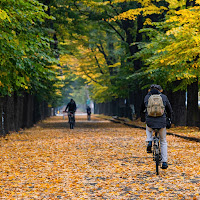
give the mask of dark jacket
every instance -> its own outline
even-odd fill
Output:
[[[162,128],[166,127],[166,118],[168,118],[172,119],[172,117],[173,113],[171,105],[166,95],[163,94],[158,91],[159,90],[153,89],[145,96],[144,101],[141,107],[141,113],[144,112],[145,112],[146,123],[148,127],[153,128]],[[148,100],[151,95],[153,95],[154,94],[161,94],[162,99],[165,107],[165,112],[162,116],[158,117],[154,117],[148,116],[147,111]]]
[[[73,102],[70,101],[67,105],[65,109],[66,112],[68,109],[68,112],[73,111],[71,112],[75,112],[77,108],[76,105],[76,104],[73,100]]]

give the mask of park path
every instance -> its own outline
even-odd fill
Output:
[[[71,200],[92,199],[97,200],[104,199],[113,200],[118,199],[122,200],[149,199],[200,199],[200,143],[189,141],[172,136],[167,136],[168,143],[169,167],[167,170],[160,170],[160,176],[155,175],[155,165],[150,154],[146,154],[145,131],[128,127],[121,124],[116,124],[93,116],[91,121],[86,121],[86,116],[77,116],[77,122],[74,130],[70,130],[66,121],[61,117],[53,117],[37,124],[34,128],[27,129],[18,134],[14,133],[0,139],[0,199],[16,200],[51,199],[62,199]]]

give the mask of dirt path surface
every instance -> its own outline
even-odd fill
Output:
[[[75,129],[70,130],[67,122],[60,117],[53,117],[46,120],[32,128],[26,130],[19,134],[14,133],[0,140],[0,199],[15,199],[19,200],[34,199],[59,199],[74,200],[85,199],[98,200],[102,199],[111,200],[117,199],[124,200],[147,199],[200,199],[200,143],[189,141],[172,136],[167,136],[168,146],[169,168],[165,170],[160,169],[160,175],[157,176],[155,172],[155,164],[152,159],[152,155],[146,153],[145,131],[128,127],[93,117],[91,121],[86,121],[86,116],[77,116],[76,125]]]

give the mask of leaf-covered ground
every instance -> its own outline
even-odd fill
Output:
[[[167,129],[167,132],[174,133],[181,136],[191,137],[195,138],[200,139],[200,128],[198,127],[179,126],[174,126],[174,124],[171,125],[173,126],[169,129]],[[145,122],[141,122],[140,118],[136,119],[132,121],[130,119],[126,118],[119,118],[115,119],[112,117],[111,116],[99,115],[100,118],[110,120],[114,120],[114,121],[123,123],[125,122],[126,124],[133,125],[145,128],[146,126]]]
[[[119,199],[123,200],[148,199],[200,199],[200,143],[192,142],[172,136],[167,136],[168,144],[169,168],[166,170],[160,170],[160,174],[158,177],[155,172],[155,164],[152,159],[152,155],[146,153],[145,131],[128,127],[93,117],[91,122],[86,121],[86,116],[77,116],[77,123],[74,130],[70,130],[67,122],[60,117],[53,117],[46,120],[32,128],[17,134],[13,133],[5,138],[0,138],[0,199],[15,199],[19,200],[34,199],[70,199],[74,200],[79,199],[106,199],[110,200]]]

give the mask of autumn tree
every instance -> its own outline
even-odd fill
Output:
[[[47,101],[50,105],[56,95],[54,94],[56,89],[55,84],[57,82],[56,75],[58,70],[51,66],[58,61],[54,58],[54,53],[50,47],[52,40],[48,33],[48,30],[43,26],[46,19],[54,19],[46,14],[47,7],[37,1],[16,1],[12,0],[6,1],[2,0],[0,5],[1,37],[0,43],[1,47],[0,54],[0,67],[1,75],[0,84],[2,101],[6,101],[2,104],[1,109],[5,114],[5,124],[9,125],[11,130],[15,130],[15,127],[23,127],[33,122],[32,116],[30,116],[30,123],[26,122],[24,124],[18,125],[18,121],[15,125],[15,120],[24,116],[24,120],[28,120],[27,115],[32,115],[33,111],[34,98],[38,99],[35,101]],[[23,99],[24,101],[24,105],[31,106],[29,110],[26,106],[24,110],[18,110],[24,106],[19,103]],[[21,116],[16,115],[16,113],[20,114]]]
[[[130,58],[133,53],[136,52],[135,47],[131,46],[137,31],[133,30],[137,28],[137,23],[131,20],[127,21],[127,20],[116,21],[112,20],[115,16],[131,7],[136,7],[136,4],[131,2],[128,4],[121,4],[120,2],[115,4],[111,2],[82,1],[78,2],[74,1],[75,2],[68,2],[68,9],[71,9],[71,13],[69,10],[66,19],[67,20],[68,34],[65,35],[65,48],[70,51],[72,55],[77,59],[78,67],[74,66],[77,75],[81,76],[87,80],[87,83],[91,85],[93,97],[96,101],[102,102],[113,98],[124,97],[128,96],[130,86],[135,84],[126,79],[127,75],[134,71],[138,66],[136,63],[133,67],[133,63]],[[74,14],[72,15],[72,10]]]
[[[195,5],[195,1],[170,1],[170,0],[163,2],[146,0],[148,1],[136,1],[141,4],[141,7],[136,9],[131,9],[126,12],[120,14],[115,18],[120,19],[131,19],[136,20],[138,16],[142,16],[145,18],[144,27],[141,33],[148,33],[146,38],[151,42],[143,41],[143,43],[136,43],[142,50],[137,52],[134,56],[138,59],[143,59],[147,67],[143,67],[142,70],[132,74],[131,76],[133,80],[138,79],[146,79],[145,84],[149,83],[148,79],[155,82],[161,83],[165,88],[169,88],[171,84],[171,89],[180,91],[180,99],[182,102],[183,111],[185,104],[185,91],[181,92],[180,90],[188,90],[188,101],[189,105],[187,106],[188,112],[188,125],[194,125],[197,120],[198,100],[197,96],[198,88],[198,79],[199,75],[198,64],[198,52],[197,48],[198,44],[198,20],[196,21],[199,17],[199,11],[198,0]],[[178,113],[177,118],[184,115],[182,113]],[[177,104],[177,94],[175,98]],[[189,93],[192,89],[193,94]],[[195,94],[194,98],[190,97]],[[153,17],[157,15],[157,19]],[[158,19],[162,16],[161,20]],[[191,103],[192,101],[196,103]]]

